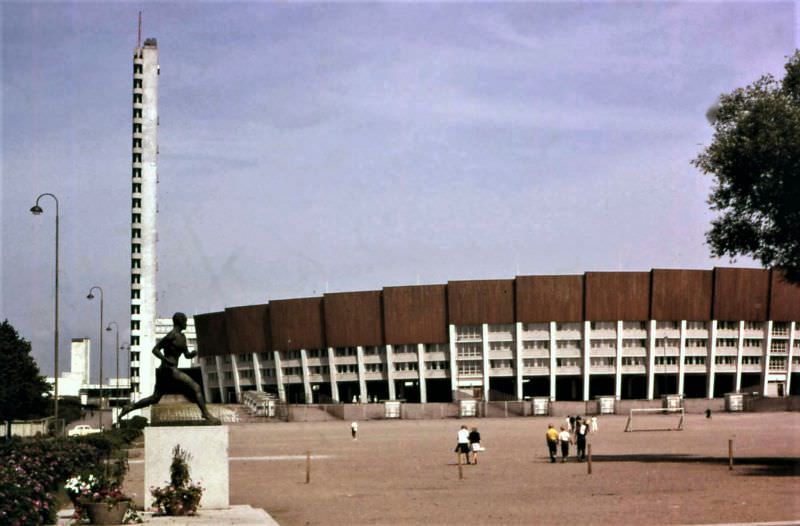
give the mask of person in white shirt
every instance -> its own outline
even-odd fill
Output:
[[[591,431],[592,433],[597,432],[598,428],[597,417],[593,416],[591,418]]]
[[[465,460],[467,464],[470,464],[470,458],[469,456],[470,452],[469,433],[468,429],[466,425],[462,425],[458,432],[457,437],[458,442],[455,450],[459,456],[459,462],[461,459],[461,455],[464,455]]]
[[[571,439],[570,432],[566,430],[566,429],[563,425],[559,434],[559,440],[561,447],[562,459],[562,463],[566,462],[566,460],[569,454],[569,447]]]
[[[352,438],[353,440],[357,440],[358,426],[357,422],[353,421],[351,424],[351,432]]]

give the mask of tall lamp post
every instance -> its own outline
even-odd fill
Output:
[[[48,193],[42,193],[37,198],[35,204],[30,210],[34,215],[39,215],[43,213],[43,209],[39,206],[39,202],[42,197],[47,196],[51,197],[55,202],[56,207],[55,216],[55,283],[54,306],[54,394],[53,398],[54,402],[54,419],[57,425],[59,415],[58,394],[59,364],[59,202],[55,195]]]
[[[91,287],[86,298],[90,300],[94,299],[93,291],[96,289],[100,291],[100,362],[99,367],[100,371],[99,388],[100,407],[99,414],[99,428],[103,430],[103,333],[104,325],[103,321],[104,311],[104,298],[103,289],[98,286]]]
[[[118,391],[119,383],[119,352],[120,348],[119,343],[119,326],[116,321],[112,321],[107,324],[106,331],[111,331],[111,326],[114,325],[115,329],[115,338],[116,360],[116,366],[115,387]],[[109,403],[110,406],[110,400]]]

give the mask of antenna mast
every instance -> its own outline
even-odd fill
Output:
[[[143,12],[139,11],[138,18],[138,25],[137,44],[137,48],[141,48],[141,37],[142,17],[142,13]]]

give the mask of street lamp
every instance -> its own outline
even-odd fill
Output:
[[[57,426],[58,418],[58,397],[59,361],[59,202],[55,195],[48,193],[42,193],[37,198],[35,204],[30,210],[34,215],[39,215],[43,213],[43,209],[39,206],[39,202],[42,197],[47,196],[51,197],[55,202],[56,206],[55,219],[55,283],[54,306],[54,411],[54,419]]]
[[[98,286],[91,287],[87,296],[87,299],[91,300],[95,298],[92,292],[96,289],[100,291],[100,362],[99,366],[100,372],[99,395],[100,400],[99,421],[99,428],[103,430],[103,332],[104,298],[103,289]]]

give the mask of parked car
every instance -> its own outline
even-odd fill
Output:
[[[83,436],[96,433],[100,433],[101,431],[100,429],[94,428],[89,425],[84,424],[78,425],[74,428],[68,431],[68,436]]]

